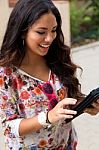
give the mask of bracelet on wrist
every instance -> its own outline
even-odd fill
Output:
[[[38,115],[38,122],[44,127],[48,127],[48,128],[52,126],[50,125],[52,125],[48,119],[48,112],[40,112]]]
[[[49,111],[46,113],[46,122],[50,124],[52,124],[49,119],[48,115]]]

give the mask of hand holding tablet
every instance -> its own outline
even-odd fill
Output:
[[[74,116],[72,119],[66,119],[66,121],[67,123],[74,119],[76,117],[83,113],[86,108],[90,107],[92,103],[96,101],[98,98],[99,100],[99,87],[93,90],[85,97],[83,101],[74,107],[73,110],[77,111],[77,114],[75,115]]]

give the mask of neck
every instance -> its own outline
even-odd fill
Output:
[[[32,76],[42,80],[44,81],[48,81],[49,75],[49,68],[46,63],[46,59],[45,61],[44,57],[32,54],[30,55],[26,54],[26,55],[23,60],[21,65],[20,68],[21,69],[26,72]]]
[[[23,60],[21,65],[24,66],[22,65],[28,66],[26,65],[31,66],[36,66],[34,67],[39,66],[46,64],[46,62],[44,58],[44,57],[37,55],[26,53],[26,54]]]

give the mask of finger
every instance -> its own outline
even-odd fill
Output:
[[[76,99],[68,98],[64,99],[63,100],[59,102],[60,107],[63,107],[65,105],[75,105],[77,101]]]
[[[64,119],[69,119],[73,118],[73,115],[68,115],[62,114],[61,116],[60,114],[60,119],[66,118]]]
[[[99,109],[99,103],[95,102],[91,105],[95,108],[98,109]]]
[[[99,99],[95,102],[99,103]]]
[[[91,108],[88,108],[84,110],[84,112],[89,114],[92,115],[96,115],[98,113],[97,109],[93,108],[89,109]]]
[[[63,114],[67,114],[70,115],[68,114],[72,115],[76,115],[77,113],[77,111],[66,109],[62,109],[61,112]]]

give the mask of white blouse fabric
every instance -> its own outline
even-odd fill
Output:
[[[0,67],[0,119],[4,130],[6,150],[76,150],[77,140],[76,133],[71,122],[67,124],[66,123],[63,119],[54,124],[53,124],[51,128],[43,128],[38,131],[34,132],[22,137],[19,136],[19,129],[20,121],[25,118],[29,118],[35,116],[39,113],[43,111],[48,111],[49,100],[45,93],[40,89],[40,85],[41,86],[46,83],[46,82],[31,76],[30,75],[14,66],[9,66],[7,67]],[[60,83],[56,75],[54,74],[50,71],[49,76],[49,81],[53,88],[58,98],[58,101],[60,101],[67,96],[66,88]]]

